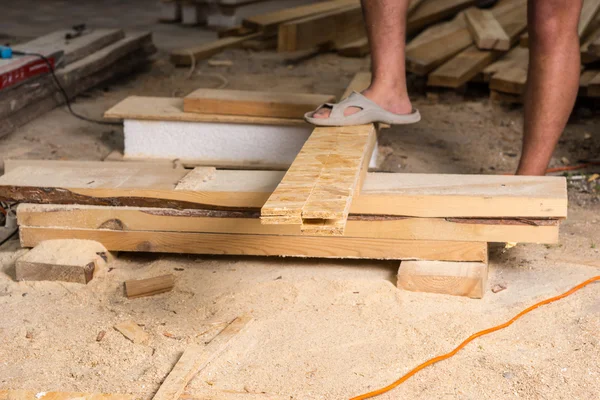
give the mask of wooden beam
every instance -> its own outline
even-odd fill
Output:
[[[278,41],[278,51],[282,52],[306,50],[331,43],[335,46],[347,43],[365,36],[365,28],[361,6],[359,4],[348,6],[325,13],[315,15],[301,19],[288,22],[279,26]]]
[[[149,97],[143,96],[129,96],[105,112],[104,117],[108,119],[128,119],[162,121],[199,122],[226,123],[234,124],[239,123],[265,125],[301,126],[307,124],[299,119],[280,118],[245,116],[209,114],[202,114],[194,112],[184,112],[184,99],[178,98]]]
[[[487,289],[488,267],[488,262],[453,262],[431,261],[402,261],[398,270],[397,283],[398,287],[409,291],[434,293],[450,295],[462,296],[479,299],[483,297]]]
[[[187,385],[195,375],[226,350],[234,339],[243,332],[252,320],[250,316],[243,316],[237,318],[223,330],[204,347],[194,345],[187,348],[179,360],[160,387],[156,394],[154,395],[153,400],[178,400],[184,391]]]
[[[119,251],[194,254],[261,256],[276,256],[310,258],[400,260],[482,261],[487,257],[487,244],[479,242],[429,241],[385,239],[368,239],[332,236],[296,236],[229,234],[141,231],[122,231],[77,229],[22,227],[20,231],[21,244],[25,247],[33,247],[43,240],[58,239],[86,239],[100,241],[108,250]]]
[[[358,0],[336,0],[334,1],[327,1],[316,4],[311,4],[258,15],[246,18],[243,22],[243,26],[268,33],[275,33],[280,25],[289,21],[305,18],[310,16],[328,12],[334,10],[350,5],[358,4]]]
[[[177,66],[187,66],[210,57],[224,50],[237,47],[247,40],[252,40],[263,36],[263,33],[257,32],[245,36],[233,37],[226,37],[194,47],[178,49],[171,52],[170,57],[171,62]]]
[[[277,171],[244,171],[216,170],[214,179],[204,182],[196,191],[173,190],[185,175],[186,171],[158,166],[155,170],[131,168],[125,161],[122,167],[104,167],[102,162],[97,162],[98,168],[94,170],[87,168],[53,167],[50,160],[46,166],[28,166],[20,167],[0,177],[0,199],[12,202],[150,207],[184,209],[259,210],[281,181],[284,173]],[[430,217],[503,218],[519,217],[526,218],[566,218],[567,211],[566,179],[562,177],[529,177],[521,176],[403,174],[369,173],[360,193],[354,200],[350,209],[350,214],[388,215]]]
[[[321,104],[335,101],[335,96],[331,95],[281,92],[267,92],[232,90],[214,89],[198,89],[184,98],[184,112],[218,115],[231,115],[259,117],[302,119],[305,113],[315,109]]]
[[[467,22],[467,26],[475,43],[479,49],[486,50],[495,50],[508,51],[511,46],[511,40],[500,23],[491,11],[474,8],[471,8],[465,11],[465,17]]]
[[[98,229],[140,231],[220,233],[293,236],[300,235],[300,226],[281,224],[261,224],[258,212],[246,212],[158,209],[152,208],[22,204],[16,209],[19,226],[74,229]],[[360,238],[379,238],[413,240],[453,240],[459,237],[461,241],[492,242],[549,243],[558,243],[559,221],[550,219],[496,219],[414,218],[387,216],[349,215],[344,236]]]

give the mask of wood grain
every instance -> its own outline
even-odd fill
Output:
[[[315,109],[321,104],[335,101],[334,95],[279,92],[267,92],[232,90],[216,89],[199,89],[184,97],[184,112],[223,115],[231,115],[260,117],[303,119],[305,113]]]
[[[415,260],[472,261],[484,261],[487,256],[487,245],[479,242],[429,241],[382,239],[367,239],[332,236],[295,236],[199,233],[127,231],[24,227],[20,229],[21,244],[25,247],[33,247],[43,240],[58,239],[87,239],[99,241],[109,250],[120,251],[193,254],[300,257],[306,258]]]
[[[164,275],[140,280],[129,280],[125,282],[125,290],[128,298],[136,298],[150,296],[171,291],[174,286],[174,276],[171,274]]]
[[[465,13],[466,22],[473,39],[478,48],[484,50],[501,50],[506,51],[510,49],[511,43],[509,36],[491,11],[474,8],[469,8]]]

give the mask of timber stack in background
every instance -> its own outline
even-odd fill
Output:
[[[70,100],[83,92],[112,79],[129,74],[149,62],[149,57],[156,52],[150,32],[125,32],[119,29],[96,29],[88,31],[81,30],[60,30],[24,43],[16,44],[10,43],[15,51],[43,55],[53,66],[56,76]],[[20,56],[16,54],[13,58],[0,60],[0,75],[3,83],[0,87],[0,116],[3,120],[0,130],[0,137],[4,136],[28,122],[65,103],[64,95],[54,80],[46,63],[42,58],[36,55]]]
[[[459,89],[472,82],[488,85],[492,99],[520,103],[527,79],[528,56],[527,19],[527,0],[500,0],[493,8],[482,10],[475,7],[476,0],[413,0],[410,5],[407,29],[408,35],[406,54],[407,71],[425,79],[429,87]],[[328,0],[298,5],[243,17],[238,25],[229,24],[219,31],[220,38],[213,42],[171,52],[171,60],[175,65],[185,66],[210,57],[228,48],[244,48],[254,50],[275,49],[279,52],[322,51],[335,51],[342,56],[363,57],[370,53],[359,0]],[[580,97],[600,97],[600,0],[585,0],[578,30],[581,41],[582,70],[580,88]],[[175,9],[186,2],[173,0],[161,0]],[[231,2],[242,4],[242,0],[216,0],[211,4]],[[288,2],[280,2],[278,7],[283,7]],[[251,3],[270,3],[268,0]]]

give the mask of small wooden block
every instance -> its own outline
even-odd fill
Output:
[[[126,321],[118,324],[113,327],[121,333],[128,339],[134,343],[139,344],[143,344],[149,342],[149,336],[139,325],[132,321]]]
[[[125,284],[126,294],[128,298],[135,298],[154,295],[170,291],[174,286],[174,277],[171,273],[167,275],[161,276],[140,280],[134,280],[126,281]]]
[[[397,283],[398,287],[409,291],[435,293],[469,297],[472,298],[482,298],[485,293],[487,283],[488,271],[488,266],[487,262],[453,262],[431,261],[402,261],[398,272]]]
[[[295,119],[302,119],[306,113],[315,109],[322,104],[334,101],[335,95],[270,92],[212,89],[198,89],[184,98],[184,112],[208,114],[286,118]]]
[[[467,23],[467,27],[479,49],[496,50],[509,50],[511,45],[509,37],[502,26],[491,11],[474,8],[470,8],[465,13]]]
[[[86,284],[92,279],[97,268],[113,258],[109,251],[100,243],[92,240],[66,240],[50,240],[44,241],[16,261],[16,277],[18,281],[60,281]]]

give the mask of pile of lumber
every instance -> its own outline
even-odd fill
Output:
[[[75,33],[69,30],[57,31],[30,41],[13,46],[13,49],[23,52],[40,54],[48,58],[55,68],[56,76],[69,97],[73,98],[79,94],[110,79],[128,74],[148,62],[149,57],[155,52],[151,32],[126,33],[118,29],[96,29]],[[3,122],[0,126],[0,138],[20,126],[64,103],[64,98],[44,62],[35,56],[16,56],[12,59],[0,60],[0,75],[21,78],[11,80],[12,85],[4,85],[0,90],[0,117]],[[36,64],[42,67],[42,74],[23,74],[23,66]]]

